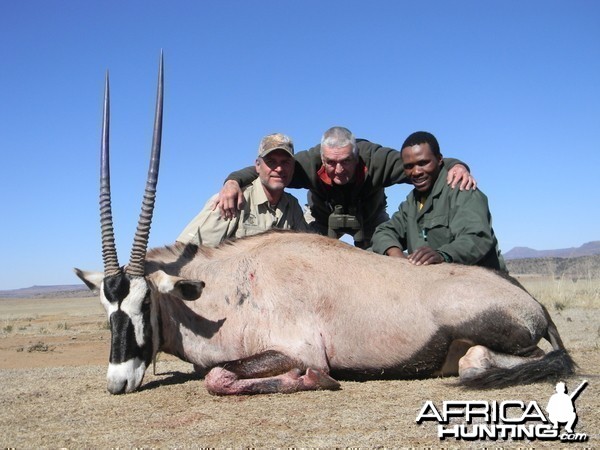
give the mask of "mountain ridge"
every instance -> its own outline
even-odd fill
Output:
[[[528,258],[542,258],[547,257],[570,258],[600,254],[600,241],[590,241],[578,247],[565,248],[561,249],[543,250],[537,250],[527,247],[516,247],[503,254],[505,260],[521,259]]]
[[[527,275],[544,276],[549,276],[555,278],[568,278],[573,280],[584,279],[600,279],[600,254],[582,256],[569,258],[553,257],[529,258],[511,259],[506,261],[507,268],[511,276]]]
[[[29,287],[9,290],[0,290],[0,298],[53,298],[60,297],[64,298],[85,297],[90,297],[98,295],[90,291],[85,284],[76,284],[72,285],[34,285]]]

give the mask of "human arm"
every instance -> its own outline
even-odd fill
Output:
[[[315,174],[321,165],[320,148],[320,144],[307,150],[296,152],[294,156],[295,161],[294,172],[290,183],[287,187],[294,188],[310,188],[310,178],[309,174]],[[254,166],[250,166],[233,172],[227,176],[226,181],[235,181],[242,188],[252,183],[258,176]]]
[[[460,190],[475,190],[477,187],[477,181],[470,173],[467,166],[458,160],[450,159],[453,164],[447,166],[448,168],[447,184],[453,189],[458,185]],[[448,159],[445,158],[446,164],[448,164]]]
[[[238,214],[239,211],[243,209],[245,202],[243,195],[243,191],[237,181],[231,180],[227,180],[224,184],[213,203],[212,208],[213,211],[218,211],[221,217],[228,220],[235,218]]]
[[[438,246],[436,250],[448,256],[452,262],[472,265],[476,264],[481,260],[495,247],[496,243],[492,228],[487,198],[481,191],[452,191],[452,205],[448,222],[449,232],[453,238],[451,242]]]
[[[406,218],[403,213],[401,204],[401,208],[387,221],[380,224],[376,229],[372,238],[372,250],[376,253],[391,256],[404,256],[403,251],[406,246]]]
[[[201,211],[184,229],[177,238],[177,242],[188,243],[193,243],[197,245],[203,245],[211,247],[215,247],[224,240],[234,235],[237,229],[239,222],[239,217],[231,220],[221,218],[219,211],[212,208],[217,199],[217,194],[207,202]]]
[[[387,147],[383,147],[377,144],[364,140],[357,140],[357,146],[359,155],[363,160],[367,167],[374,186],[388,187],[394,184],[406,183],[410,183],[404,172],[403,162],[401,156],[401,152]],[[476,181],[470,173],[467,165],[461,161],[453,158],[444,158],[445,164],[448,169],[448,177],[447,182],[453,189],[458,185],[460,190],[476,189]]]
[[[254,165],[232,172],[226,177],[226,182],[231,180],[236,182],[242,188],[247,186],[253,182],[259,176]]]
[[[386,250],[384,254],[387,256],[395,257],[400,258],[406,258],[406,257],[403,251],[398,247],[391,247]]]
[[[243,209],[245,200],[242,192],[242,188],[252,183],[258,176],[255,166],[250,166],[243,169],[233,172],[228,176],[219,193],[212,207],[212,210],[219,210],[220,216],[224,219],[232,219],[237,216],[239,212]]]

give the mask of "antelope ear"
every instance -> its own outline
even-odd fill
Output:
[[[104,278],[104,273],[102,272],[83,271],[77,268],[73,268],[75,273],[87,286],[91,291],[100,289],[102,282]]]
[[[186,301],[192,301],[199,298],[205,285],[204,281],[194,280],[189,280],[167,274],[163,271],[159,270],[148,276],[148,279],[159,292],[172,295]]]

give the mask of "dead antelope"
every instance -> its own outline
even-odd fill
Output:
[[[451,264],[416,267],[404,261],[356,249],[336,240],[312,234],[272,232],[223,244],[214,249],[178,244],[146,251],[157,183],[162,126],[163,64],[161,58],[153,144],[147,187],[129,264],[121,269],[117,260],[110,203],[109,154],[108,150],[109,106],[108,77],[105,90],[102,144],[100,201],[104,273],[75,271],[90,288],[98,288],[110,322],[112,339],[108,372],[108,390],[114,394],[135,391],[141,384],[145,372],[158,350],[169,353],[193,364],[196,370],[204,374],[206,387],[213,394],[252,394],[340,388],[335,379],[416,378],[459,374],[461,383],[477,387],[503,386],[572,374],[574,366],[547,311],[519,285],[487,269]],[[542,337],[550,342],[554,350],[546,354],[536,346]]]

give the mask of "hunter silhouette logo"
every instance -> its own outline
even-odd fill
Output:
[[[416,422],[420,424],[425,421],[437,421],[437,435],[442,440],[450,438],[469,441],[506,439],[521,440],[559,440],[563,442],[581,442],[589,440],[587,434],[573,432],[578,418],[574,404],[575,400],[588,384],[586,379],[571,394],[567,394],[567,388],[564,382],[556,383],[556,392],[550,398],[546,407],[547,416],[536,401],[525,402],[518,400],[498,401],[444,401],[439,409],[432,401],[426,401],[416,418]],[[564,424],[564,432],[560,432],[560,424]]]
[[[549,420],[552,422],[554,430],[559,428],[559,423],[566,423],[565,429],[566,433],[573,434],[574,432],[573,428],[577,420],[577,415],[575,410],[574,401],[579,394],[587,385],[587,380],[584,380],[575,390],[571,395],[566,393],[566,386],[564,382],[558,382],[556,385],[556,393],[552,395],[546,408]]]

